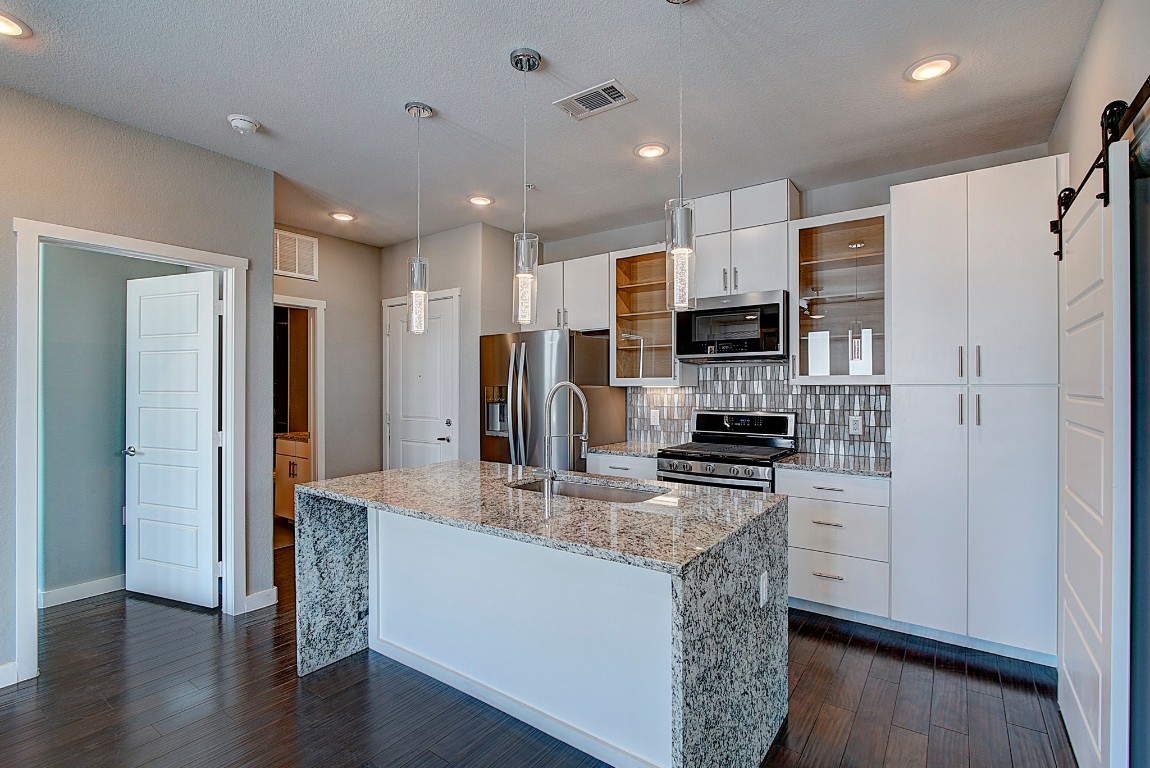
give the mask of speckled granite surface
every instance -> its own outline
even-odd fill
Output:
[[[669,573],[672,581],[672,764],[678,768],[701,766],[756,767],[766,753],[787,711],[787,518],[785,497],[720,488],[658,482],[671,492],[646,503],[626,504],[551,496],[507,486],[530,478],[530,469],[482,462],[452,462],[443,464],[356,476],[297,486],[297,651],[301,676],[365,648],[367,641],[367,516],[375,509]],[[606,484],[640,485],[596,476],[584,476]],[[761,578],[765,586],[765,603],[760,604]]]
[[[649,458],[655,458],[659,450],[672,444],[665,443],[646,441],[631,440],[588,448],[588,453],[597,453],[611,455],[618,455]]]
[[[310,433],[305,431],[301,432],[289,432],[275,433],[275,439],[280,439],[298,442],[308,442],[310,438]]]
[[[798,453],[775,462],[775,466],[799,470],[828,472],[841,474],[883,477],[891,477],[891,463],[889,458],[879,458],[864,456],[849,456],[830,454]]]

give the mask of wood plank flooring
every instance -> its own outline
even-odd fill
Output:
[[[347,766],[351,768],[591,767],[602,763],[478,701],[388,659],[365,652],[302,679],[295,676],[293,549],[275,550],[279,605],[240,618],[119,592],[47,609],[41,613],[41,677],[0,691],[0,766],[164,767]],[[1054,678],[1043,668],[802,612],[791,612],[791,713],[763,766],[1051,766],[1075,766],[1054,699]]]

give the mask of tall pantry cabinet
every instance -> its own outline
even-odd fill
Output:
[[[891,301],[892,463],[899,468],[892,486],[891,618],[1044,654],[1056,652],[1057,537],[1058,275],[1055,240],[1049,229],[1065,158],[1051,157],[892,187]]]

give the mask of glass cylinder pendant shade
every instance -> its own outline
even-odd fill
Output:
[[[539,239],[537,235],[528,233],[517,233],[514,237],[514,251],[513,322],[523,325],[535,325],[537,313],[536,295],[537,291],[537,272],[539,252]]]
[[[409,260],[408,283],[408,331],[415,334],[424,334],[427,329],[429,274],[428,262],[417,255]]]
[[[668,310],[684,310],[697,307],[695,277],[695,239],[693,223],[693,201],[684,199],[672,199],[666,203],[666,284],[667,306]]]

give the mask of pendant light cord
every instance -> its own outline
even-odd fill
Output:
[[[528,100],[527,91],[527,75],[530,67],[525,66],[523,70],[523,87],[522,100],[523,122],[523,200],[522,231],[524,235],[524,240],[527,233],[527,207],[528,203],[527,160],[528,125],[527,104]]]
[[[684,198],[683,177],[683,61],[683,6],[686,0],[678,0],[678,50],[679,124],[679,196],[680,201]]]
[[[418,262],[421,258],[421,130],[422,114],[418,112],[417,117],[417,246],[416,259]]]

